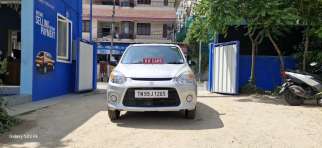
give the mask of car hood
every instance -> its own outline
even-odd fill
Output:
[[[180,74],[180,73],[184,71],[189,70],[189,67],[185,64],[120,64],[116,67],[115,71],[121,72],[125,77],[132,78],[173,78]]]

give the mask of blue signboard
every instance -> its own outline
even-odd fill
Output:
[[[123,53],[130,44],[126,43],[115,43],[112,48],[111,44],[108,42],[98,42],[97,45],[97,54],[110,54],[111,48],[112,50],[112,54],[114,54],[118,55],[123,54]]]

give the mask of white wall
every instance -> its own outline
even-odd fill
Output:
[[[163,38],[163,24],[173,24],[176,22],[152,22],[147,21],[143,22],[135,22],[134,28],[134,32],[136,35],[137,31],[137,23],[150,23],[151,25],[151,36],[137,35],[135,40],[131,40],[127,39],[116,40],[116,42],[124,42],[126,43],[131,42],[136,43],[134,42],[143,43],[169,43],[172,41],[165,38]],[[92,24],[93,38],[94,40],[97,39],[99,31],[100,26],[97,25],[99,24],[97,19],[93,19],[93,26]],[[89,33],[84,33],[83,31],[83,39],[89,39]]]

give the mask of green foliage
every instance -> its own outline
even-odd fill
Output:
[[[298,24],[305,26],[305,32],[309,33],[311,35],[316,35],[316,31],[317,31],[320,29],[322,21],[322,1],[320,0],[295,0],[294,2],[293,0],[293,5],[296,10],[298,17]]]
[[[20,120],[14,118],[9,116],[4,108],[5,104],[4,106],[4,101],[0,96],[0,134],[1,134],[10,130],[10,128],[11,128],[16,125],[20,123]]]
[[[312,50],[308,52],[307,57],[306,64],[308,65],[312,62],[322,63],[322,50],[318,49],[314,50]],[[296,57],[297,61],[300,61],[300,66],[302,66],[303,63],[301,61],[303,61],[303,51],[299,51],[299,52],[295,54],[295,59]],[[309,69],[308,69],[308,71],[312,71]],[[311,67],[307,67],[309,68]]]
[[[282,88],[283,87],[277,87],[272,91],[266,91],[257,87],[255,87],[257,86],[251,83],[248,83],[242,87],[240,91],[242,95],[243,94],[259,94],[268,95],[275,96],[279,96],[279,93]]]
[[[251,83],[248,83],[242,87],[240,91],[242,95],[243,94],[264,94],[265,92],[265,91],[256,87],[257,86]]]
[[[284,68],[283,53],[283,49],[281,49],[276,40],[281,39],[285,32],[289,31],[287,26],[291,26],[300,25],[306,28],[303,34],[317,35],[318,37],[322,38],[322,0],[200,0],[195,8],[195,16],[196,20],[190,29],[185,42],[192,43],[196,43],[197,41],[204,40],[203,36],[207,32],[213,37],[218,33],[226,36],[229,27],[234,26],[238,27],[242,26],[246,26],[248,30],[246,35],[249,37],[252,42],[252,50],[254,51],[264,38],[268,38],[279,56],[282,71]],[[318,53],[316,57],[320,58]]]
[[[276,87],[273,91],[274,92],[270,92],[272,93],[268,95],[276,96],[279,96],[280,94],[280,92],[282,88],[282,86],[280,86]]]
[[[7,73],[7,67],[8,63],[7,59],[2,59],[4,60],[0,60],[0,74],[4,74]]]
[[[297,15],[299,16],[298,23],[304,27],[305,28],[303,32],[305,43],[304,41],[304,46],[303,50],[304,50],[302,61],[302,70],[306,71],[307,66],[306,66],[308,62],[307,61],[309,48],[312,48],[309,46],[312,37],[319,36],[319,30],[322,23],[322,4],[321,0],[295,0],[294,3],[294,7],[297,11]]]
[[[0,75],[7,75],[8,73],[7,69],[8,63],[7,59],[6,58],[2,60],[0,60]],[[3,82],[3,81],[0,77],[0,86]]]
[[[204,23],[204,19],[200,18],[195,18],[195,19],[189,28],[185,41],[186,43],[191,44],[196,44],[200,42],[207,43],[210,39],[211,34],[210,34],[205,22]]]
[[[322,39],[322,26],[318,28],[317,29],[315,32],[315,33],[317,36],[318,37]]]
[[[213,36],[217,33],[226,34],[226,33],[228,29],[229,25],[236,25],[240,24],[242,20],[239,14],[238,8],[239,4],[239,0],[201,0],[197,6],[195,7],[196,17],[199,18],[203,18],[203,22],[208,30]]]
[[[184,41],[186,37],[187,32],[186,31],[183,31],[176,33],[176,41],[180,43]]]
[[[283,31],[284,32],[286,27],[282,27],[280,26],[293,25],[296,23],[297,18],[296,14],[296,10],[292,7],[291,7],[290,3],[284,0],[260,0],[262,1],[255,0],[251,0],[249,1],[244,1],[245,3],[244,5],[249,6],[244,10],[248,12],[244,12],[246,17],[248,18],[247,22],[247,26],[251,31],[255,29],[260,30],[261,30],[263,34],[261,35],[267,36],[268,34],[269,33],[276,37],[279,36],[283,35]]]
[[[213,34],[217,33],[226,34],[229,26],[235,25],[233,26],[247,25],[249,32],[253,32],[260,29],[264,29],[267,31],[272,31],[277,35],[281,34],[280,28],[282,28],[278,26],[285,25],[295,24],[296,20],[297,20],[296,11],[292,6],[292,2],[290,2],[283,0],[220,0],[201,0],[199,4],[195,8],[197,18],[204,18],[203,22],[208,30]]]
[[[281,69],[284,69],[284,66],[282,58],[282,53],[280,49],[274,40],[274,37],[281,36],[284,30],[282,26],[295,24],[297,19],[296,10],[292,6],[292,1],[282,0],[201,0],[195,8],[196,16],[202,22],[196,22],[194,27],[192,27],[188,35],[187,41],[193,41],[198,40],[200,32],[210,32],[213,36],[217,33],[227,35],[228,27],[233,26],[240,27],[238,26],[246,25],[248,31],[246,35],[250,38],[252,45],[252,55],[254,58],[257,46],[260,44],[265,37],[268,37],[276,50],[280,57],[281,65]],[[255,81],[254,78],[254,61],[252,64],[251,81]]]
[[[195,18],[194,20],[189,27],[189,29],[186,37],[184,42],[189,45],[189,48],[192,49],[190,53],[189,51],[189,57],[194,61],[198,61],[199,53],[199,42],[203,43],[202,44],[202,50],[201,48],[202,53],[201,66],[201,71],[205,73],[208,68],[208,44],[211,39],[212,39],[211,36],[212,36],[207,27],[205,23],[204,19],[199,17],[200,18]],[[198,71],[197,66],[194,66],[192,67],[194,71]]]
[[[302,25],[308,28],[304,30],[319,36],[322,38],[322,0],[201,0],[195,8],[196,19],[200,22],[196,22],[192,29],[189,37],[192,39],[200,35],[193,35],[199,33],[210,32],[212,36],[218,33],[226,35],[229,26],[235,26],[246,25],[248,29],[248,33],[253,33],[257,32],[261,37],[266,36],[268,32],[275,38],[282,35],[287,27],[282,27],[280,26],[295,25]]]

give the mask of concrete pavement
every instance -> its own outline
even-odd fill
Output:
[[[294,107],[286,105],[284,101],[270,96],[229,96],[207,97],[199,97],[197,116],[195,120],[188,120],[183,118],[183,114],[178,112],[165,112],[129,113],[123,112],[120,120],[114,123],[110,122],[108,118],[106,106],[105,102],[106,100],[104,92],[92,93],[73,95],[66,98],[55,104],[28,114],[17,116],[24,121],[10,132],[0,136],[0,147],[27,147],[46,148],[57,147],[98,148],[103,147],[114,148],[126,148],[130,147],[147,148],[155,147],[160,148],[175,148],[180,147],[191,148],[234,147],[238,148],[249,147],[269,148],[273,147],[316,148],[322,146],[322,122],[322,108],[309,105]]]
[[[35,102],[32,102],[24,104],[8,107],[7,110],[8,114],[12,116],[16,116],[22,114],[34,111],[40,109],[45,108],[49,106],[54,105],[66,99],[76,99],[80,96],[78,95],[86,95],[86,94],[82,93],[80,94],[71,94],[63,96],[57,97]],[[205,87],[205,84],[203,83],[199,83],[198,86],[198,97],[213,97],[224,96],[226,95],[222,95],[208,92]],[[89,94],[98,93],[105,93],[105,91],[107,87],[107,83],[98,83],[97,86],[97,90],[92,92],[87,93]]]

